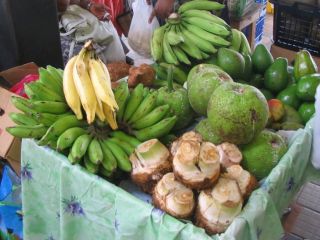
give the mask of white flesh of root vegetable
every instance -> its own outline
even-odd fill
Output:
[[[220,177],[217,184],[214,187],[212,191],[212,197],[218,202],[223,205],[231,208],[237,206],[241,201],[242,203],[242,197],[241,192],[237,183],[235,180]]]
[[[240,163],[242,159],[242,154],[238,147],[235,145],[234,144],[225,142],[217,146],[220,154],[220,162],[223,167],[227,168],[231,166],[236,164],[240,164]]]
[[[179,142],[180,144],[181,140],[189,140],[201,143],[202,141],[202,136],[199,134],[193,131],[189,131],[184,134],[178,139],[172,143],[171,148],[171,153],[173,157],[176,153],[179,147]]]
[[[152,196],[154,205],[159,208],[171,215],[178,218],[188,218],[192,215],[195,205],[194,195],[191,189],[188,188],[179,182],[175,180],[173,172],[165,174],[162,179],[158,182],[155,188]]]
[[[242,200],[232,207],[228,207],[218,202],[212,195],[212,190],[205,190],[200,193],[198,200],[198,208],[197,206],[195,221],[196,219],[196,225],[205,229],[208,234],[215,234],[224,232],[234,219],[241,211],[242,207]]]
[[[193,189],[202,189],[206,188],[211,187],[218,178],[220,173],[219,151],[215,145],[209,142],[201,142],[201,138],[195,137],[196,135],[191,132],[191,134],[189,133],[182,136],[179,140],[173,159],[173,165],[174,173],[177,179],[187,186]],[[189,135],[191,139],[188,139],[188,134]]]
[[[240,165],[232,165],[226,169],[226,173],[223,174],[223,177],[237,181],[239,187],[242,195],[245,198],[249,196],[253,190],[257,187],[258,183],[255,177],[247,171],[243,169]]]
[[[161,179],[163,175],[171,171],[172,169],[172,165],[170,161],[170,152],[161,142],[156,139],[151,139],[139,145],[135,150],[135,152],[130,155],[130,160],[132,164],[132,169],[131,176],[132,180],[146,192],[151,193],[156,183]]]

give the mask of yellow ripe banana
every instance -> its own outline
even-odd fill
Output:
[[[118,126],[116,120],[116,114],[113,110],[112,112],[111,106],[110,108],[107,104],[103,103],[102,102],[103,110],[104,114],[108,123],[113,130],[119,129],[118,128]]]
[[[113,111],[118,108],[111,86],[111,82],[110,77],[108,70],[105,71],[104,66],[103,68],[104,63],[98,60],[92,58],[90,59],[89,60],[89,71],[91,80],[97,96],[100,100],[110,106]]]
[[[102,103],[100,99],[97,98],[97,103],[96,114],[100,121],[101,120],[103,123],[106,119],[105,114],[104,115]]]
[[[63,89],[66,100],[67,103],[74,113],[79,120],[83,118],[81,108],[81,104],[79,95],[75,86],[73,75],[73,70],[75,62],[77,57],[75,56],[70,59],[66,65],[63,75]]]
[[[91,81],[85,61],[86,59],[86,49],[82,49],[79,54],[76,60],[73,70],[73,76],[76,88],[78,93],[80,97],[81,103],[86,113],[87,117],[87,121],[89,124],[93,122],[95,118],[95,114],[97,106],[97,102],[95,92]]]

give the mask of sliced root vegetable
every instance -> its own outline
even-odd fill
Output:
[[[221,204],[228,207],[233,207],[237,206],[241,201],[242,203],[242,197],[241,192],[237,183],[235,180],[220,177],[217,183],[214,187],[212,191],[212,195],[215,200]]]
[[[242,154],[238,147],[235,145],[234,144],[226,142],[219,145],[218,146],[219,151],[220,155],[220,162],[222,166],[226,168],[236,164],[240,164],[240,163],[242,159]]]
[[[146,192],[151,193],[156,183],[161,179],[163,175],[171,171],[172,169],[172,165],[170,159],[170,152],[161,142],[156,139],[151,139],[139,145],[131,155],[130,160],[132,164],[132,169],[131,176],[132,180]]]
[[[170,150],[173,157],[175,155],[179,147],[182,140],[186,140],[193,141],[201,143],[202,141],[202,136],[194,131],[189,131],[184,134],[178,139],[173,142],[171,146],[171,150]]]
[[[180,138],[176,152],[173,158],[173,165],[174,173],[177,179],[187,186],[193,189],[202,189],[207,188],[212,186],[218,178],[220,173],[219,151],[215,145],[209,142],[199,142],[202,140],[196,136],[199,134],[193,134],[194,132],[188,135],[192,138],[190,139],[186,138],[187,134]]]
[[[226,173],[223,174],[223,177],[237,181],[239,187],[242,195],[244,198],[248,197],[251,193],[258,185],[258,183],[255,177],[247,171],[243,169],[240,165],[235,165],[231,166],[226,169]]]
[[[171,172],[166,174],[162,178],[157,184],[155,188],[152,196],[154,205],[159,208],[171,215],[178,218],[189,218],[192,214],[195,206],[195,202],[194,195],[191,189],[188,188],[179,182],[175,180],[175,175]]]
[[[212,196],[212,191],[210,190],[201,191],[201,192],[198,198],[198,204],[196,212],[195,219],[196,225],[205,229],[208,234],[215,234],[224,232],[234,219],[241,211],[242,207],[242,200],[236,205],[232,207],[228,207],[221,204]]]

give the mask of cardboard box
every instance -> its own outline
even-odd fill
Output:
[[[274,44],[273,44],[270,51],[274,58],[280,57],[284,57],[288,59],[289,65],[293,61],[297,52],[277,46]],[[320,57],[317,57],[313,56],[313,58],[315,61],[318,67],[319,70],[320,68]]]
[[[21,140],[16,138],[11,135],[6,131],[6,127],[14,126],[15,124],[9,117],[9,112],[19,112],[10,101],[11,96],[18,96],[1,87],[0,88],[0,112],[1,110],[0,119],[0,156],[8,161],[11,166],[19,176],[20,174],[20,152]]]
[[[19,66],[0,72],[0,85],[3,87],[0,87],[0,157],[6,159],[13,169],[19,176],[21,170],[20,163],[21,143],[21,139],[16,138],[11,135],[6,131],[6,127],[14,126],[15,124],[9,117],[9,112],[19,112],[10,101],[11,96],[18,96],[13,93],[5,89],[11,87],[17,83],[28,74],[38,74],[38,66],[33,62]]]

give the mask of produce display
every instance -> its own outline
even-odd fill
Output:
[[[310,54],[305,49],[297,53],[294,65],[290,67],[286,58],[274,59],[264,45],[258,45],[252,53],[244,33],[232,28],[223,20],[210,12],[217,14],[225,6],[216,2],[204,0],[194,0],[181,5],[177,12],[170,15],[166,24],[154,31],[151,43],[152,55],[156,64],[132,67],[124,63],[110,63],[106,65],[97,57],[91,41],[86,43],[78,55],[71,58],[63,70],[49,66],[39,69],[39,80],[24,85],[28,98],[12,97],[12,103],[21,113],[10,113],[10,117],[16,125],[6,129],[11,135],[22,138],[34,138],[39,146],[48,146],[66,156],[71,164],[81,164],[89,173],[98,174],[115,183],[128,177],[145,192],[152,195],[153,204],[174,217],[191,220],[197,226],[204,228],[208,234],[222,233],[240,213],[251,193],[277,164],[288,149],[286,140],[278,134],[276,130],[296,130],[303,127],[315,112],[314,102],[316,89],[320,83],[320,74]],[[127,81],[122,78],[128,76]]]

